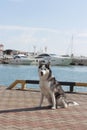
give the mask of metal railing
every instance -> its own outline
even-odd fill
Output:
[[[21,90],[25,90],[26,88],[26,84],[39,84],[39,80],[16,80],[6,89],[11,89],[15,87],[17,84],[21,84]],[[81,87],[87,87],[87,83],[77,82],[67,82],[59,81],[60,84],[65,86],[69,86],[70,90],[69,88],[69,92],[73,92],[74,90],[75,85],[76,86]]]

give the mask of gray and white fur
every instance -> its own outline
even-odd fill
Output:
[[[49,103],[52,107],[52,109],[55,109],[60,107],[67,108],[69,106],[78,105],[78,103],[74,102],[70,101],[72,102],[68,102],[66,98],[65,92],[64,91],[59,83],[52,74],[52,72],[50,68],[50,63],[44,63],[40,62],[38,67],[38,71],[40,80],[39,84],[41,92],[41,97],[39,106],[41,107],[41,106],[43,102],[44,97],[46,97]]]

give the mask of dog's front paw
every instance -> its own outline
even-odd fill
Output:
[[[54,105],[51,109],[55,110],[56,108]]]

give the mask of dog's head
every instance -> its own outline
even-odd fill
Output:
[[[39,77],[43,79],[44,80],[46,80],[50,78],[52,71],[51,73],[50,65],[49,61],[48,63],[39,62],[38,70],[39,74]]]

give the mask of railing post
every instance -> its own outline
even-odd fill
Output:
[[[72,85],[70,85],[70,93],[72,93],[74,89],[74,86]]]

